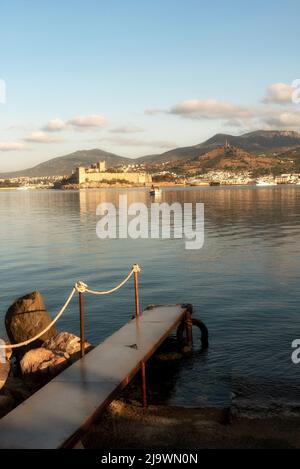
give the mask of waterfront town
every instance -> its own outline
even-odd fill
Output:
[[[120,165],[116,167],[106,169],[105,161],[102,161],[89,167],[79,167],[74,171],[72,175],[38,176],[23,176],[8,178],[0,178],[0,188],[57,189],[80,189],[115,186],[131,186],[135,187],[148,186],[154,182],[162,186],[178,185],[197,186],[222,185],[257,185],[300,184],[300,173],[283,173],[276,176],[271,174],[258,177],[254,177],[250,171],[240,171],[212,170],[202,173],[192,175],[178,174],[175,172],[162,169],[162,170],[150,173],[145,164]]]

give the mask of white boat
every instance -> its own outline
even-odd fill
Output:
[[[156,186],[152,186],[149,193],[151,197],[152,196],[157,196],[161,195],[162,192],[160,188]]]
[[[275,186],[278,184],[275,182],[259,181],[257,183],[256,181],[256,186],[263,187],[271,186]]]
[[[21,186],[16,188],[18,189],[16,190],[23,191],[27,190],[30,188],[27,186]]]

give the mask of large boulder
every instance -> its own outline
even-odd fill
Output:
[[[51,323],[51,319],[45,307],[42,295],[37,290],[18,299],[11,305],[6,314],[5,321],[6,331],[11,343],[19,343],[27,340],[33,337],[43,330]],[[15,349],[16,353],[24,354],[26,350],[39,347],[47,340],[54,336],[57,332],[54,326],[42,336],[25,348]]]
[[[61,332],[44,343],[42,347],[28,351],[23,357],[20,362],[20,365],[23,376],[28,376],[47,381],[47,380],[52,378],[80,357],[80,338],[72,334],[65,332]],[[90,343],[85,342],[85,350],[89,351],[91,347]]]

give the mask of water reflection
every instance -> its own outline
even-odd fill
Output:
[[[149,206],[151,200],[147,190],[59,191],[7,191],[0,193],[0,252],[1,256],[0,273],[1,284],[0,303],[2,335],[4,313],[15,297],[38,288],[43,293],[49,310],[54,314],[63,303],[70,288],[77,279],[86,280],[92,287],[106,289],[118,283],[134,261],[141,264],[141,304],[189,302],[194,304],[196,315],[207,323],[211,334],[211,346],[206,356],[185,362],[176,372],[176,386],[171,387],[169,401],[174,404],[190,403],[225,404],[232,388],[245,389],[249,379],[268,396],[268,389],[272,387],[272,400],[276,395],[283,401],[299,400],[300,368],[290,363],[291,342],[300,335],[299,301],[300,207],[300,187],[247,188],[205,188],[167,189],[162,192],[160,202],[203,202],[205,206],[205,245],[200,251],[186,251],[182,239],[160,240],[99,240],[96,236],[96,207],[101,202],[111,202],[118,205],[119,194],[128,194],[128,202],[143,202]],[[125,323],[134,310],[133,288],[131,283],[112,297],[87,298],[87,335],[90,341],[98,342]],[[78,333],[78,311],[76,301],[62,319],[61,328]],[[263,385],[267,381],[271,387]]]

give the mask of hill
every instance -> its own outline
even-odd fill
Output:
[[[178,160],[174,162],[170,162],[164,166],[164,170],[186,175],[193,175],[201,173],[205,173],[211,170],[238,172],[243,171],[249,171],[255,176],[271,173],[274,174],[281,174],[287,172],[299,173],[300,169],[300,147],[285,152],[278,155],[270,154],[261,154],[257,155],[248,152],[238,147],[227,144],[213,149],[198,157],[187,160]]]
[[[238,148],[252,155],[252,158],[248,157],[248,163],[252,166],[262,166],[264,161],[268,169],[272,160],[272,165],[278,166],[278,161],[279,155],[285,154],[282,158],[286,163],[292,158],[290,152],[294,150],[297,152],[300,147],[300,133],[292,131],[263,131],[261,130],[237,136],[219,133],[204,142],[197,145],[177,148],[168,151],[161,154],[149,155],[134,159],[124,157],[98,149],[78,151],[70,154],[52,159],[31,168],[14,172],[4,173],[0,173],[0,178],[5,178],[25,176],[32,177],[37,176],[70,175],[78,165],[88,166],[101,160],[105,160],[108,168],[121,164],[140,163],[147,164],[150,171],[157,165],[164,163],[177,166],[188,162],[188,167],[190,164],[190,160],[200,158],[212,151],[222,148],[226,142],[233,147]],[[292,166],[287,163],[287,167],[282,168],[285,172]],[[236,160],[233,160],[233,166],[236,166]],[[212,153],[208,159],[213,160]],[[273,157],[277,157],[277,161],[273,160]],[[227,165],[229,165],[228,157],[227,159]],[[219,154],[218,158],[222,158]]]
[[[0,173],[0,177],[7,178],[25,176],[31,177],[40,176],[70,175],[77,166],[88,166],[97,162],[105,160],[108,168],[121,164],[129,164],[133,160],[123,157],[98,149],[93,149],[91,150],[78,151],[61,157],[54,158],[29,169],[6,173]]]
[[[300,133],[292,131],[261,131],[261,130],[244,134],[240,136],[235,136],[228,134],[224,134],[220,133],[215,135],[211,138],[202,143],[192,146],[178,148],[165,152],[160,155],[155,155],[145,156],[138,159],[139,162],[152,163],[164,162],[189,159],[200,156],[220,146],[223,146],[227,142],[231,145],[237,147],[254,154],[275,152],[280,153],[291,148],[298,146],[300,147]]]

